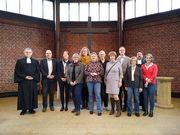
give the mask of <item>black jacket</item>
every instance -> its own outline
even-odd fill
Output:
[[[53,70],[51,74],[52,75],[54,75],[54,78],[53,79],[49,79],[47,78],[48,74],[48,69],[47,58],[44,58],[40,60],[40,70],[42,74],[41,84],[42,83],[56,82],[57,70],[57,60],[54,58],[52,58]]]
[[[140,67],[136,66],[134,74],[134,78],[135,86],[139,88],[143,88],[143,84],[142,69]],[[125,86],[126,87],[131,87],[131,66],[127,68],[125,74],[124,78]]]
[[[61,78],[65,78],[64,75],[64,70],[63,61],[61,60],[59,60],[58,65],[58,81],[61,81]],[[68,65],[72,62],[68,60],[67,65],[67,69],[68,67]]]

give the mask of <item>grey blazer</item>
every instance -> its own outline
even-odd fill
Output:
[[[83,83],[84,69],[84,65],[80,62],[79,61],[75,68],[75,80],[78,84]],[[69,84],[72,80],[73,65],[73,63],[71,63],[68,65],[67,72],[67,83]]]
[[[125,55],[123,62],[124,63],[121,63],[121,58],[119,57],[117,57],[117,61],[120,62],[121,66],[122,65],[123,77],[125,74],[126,70],[130,65],[130,58],[126,56]]]

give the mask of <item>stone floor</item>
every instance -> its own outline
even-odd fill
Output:
[[[142,111],[140,117],[136,117],[134,114],[128,118],[126,113],[122,113],[121,117],[117,118],[116,119],[115,115],[111,116],[108,113],[110,112],[104,111],[102,112],[102,116],[98,116],[96,112],[92,115],[90,115],[88,110],[82,110],[80,116],[76,116],[70,112],[74,108],[72,102],[69,103],[69,110],[66,112],[60,112],[60,100],[55,98],[55,111],[51,112],[48,107],[48,111],[44,113],[40,110],[42,110],[42,96],[38,96],[38,104],[39,108],[35,110],[37,113],[32,115],[27,113],[23,116],[18,115],[21,112],[16,110],[17,106],[17,97],[10,97],[0,98],[0,134],[5,135],[30,135],[28,134],[37,135],[180,135],[180,98],[172,98],[172,103],[176,106],[172,109],[165,109],[155,108],[154,113],[154,117],[152,118],[142,116]]]

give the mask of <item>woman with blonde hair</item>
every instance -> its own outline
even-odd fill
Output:
[[[86,107],[87,111],[89,109],[88,104],[89,99],[88,101],[89,94],[88,96],[88,90],[87,85],[85,80],[86,78],[84,74],[84,81],[82,91],[82,105],[81,109],[85,109]],[[80,54],[79,61],[83,63],[84,67],[90,60],[90,52],[88,48],[87,47],[83,47],[81,50],[79,56]]]

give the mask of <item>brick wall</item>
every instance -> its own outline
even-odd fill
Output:
[[[60,56],[62,59],[63,51],[67,50],[69,53],[70,58],[71,60],[71,56],[75,53],[79,53],[81,49],[85,46],[87,47],[87,41],[88,37],[87,34],[71,34],[71,32],[69,31],[65,31],[62,29],[60,36]],[[107,54],[111,51],[113,50],[116,51],[118,50],[118,42],[117,31],[115,30],[111,30],[107,33],[109,34],[92,34],[91,43],[92,44],[91,48],[91,52],[94,52],[99,53],[99,51],[104,50],[106,53]],[[109,59],[107,55],[106,57],[108,59]]]
[[[37,28],[29,27],[18,25],[11,24],[10,20],[9,23],[1,23],[0,21],[0,85],[0,93],[4,92],[8,92],[17,91],[17,84],[14,84],[14,69],[17,59],[24,57],[24,53],[23,52],[26,47],[28,47],[32,48],[33,52],[33,53],[32,57],[39,60],[45,57],[45,52],[47,49],[51,49],[54,53],[54,31],[50,30],[43,29],[39,29],[38,26],[36,25]]]
[[[156,76],[170,77],[174,77],[174,79],[172,82],[172,92],[176,92],[180,93],[180,40],[180,17],[168,19],[166,19],[154,21],[148,22],[150,21],[144,22],[142,24],[142,21],[126,25],[126,23],[125,22],[124,33],[124,44],[126,47],[128,56],[134,56],[137,50],[142,50],[144,54],[150,53],[154,56],[155,60],[154,63],[157,64],[158,68],[158,75]]]

